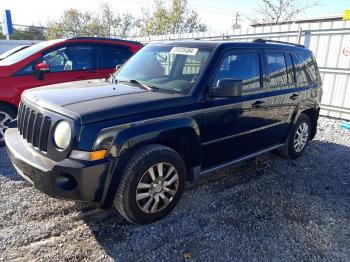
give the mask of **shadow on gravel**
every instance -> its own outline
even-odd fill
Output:
[[[17,181],[22,181],[23,179],[18,175],[16,171],[13,167],[10,161],[5,147],[0,147],[0,176],[4,177],[10,180]]]
[[[199,259],[210,259],[211,255],[216,255],[218,260],[226,258],[220,256],[220,249],[225,248],[223,252],[231,258],[280,258],[321,259],[329,258],[331,246],[337,247],[339,239],[341,248],[350,244],[349,238],[346,240],[346,234],[350,234],[349,230],[336,240],[328,239],[334,232],[328,232],[327,223],[333,223],[337,219],[349,222],[350,206],[349,175],[349,164],[345,164],[350,154],[350,148],[332,143],[320,141],[312,141],[305,155],[295,160],[287,160],[272,154],[267,154],[220,172],[214,173],[192,184],[187,185],[186,191],[177,209],[170,215],[161,221],[148,225],[140,226],[129,224],[113,209],[101,211],[100,216],[84,220],[100,245],[113,259],[125,261],[146,260],[185,260],[190,251]],[[328,222],[332,214],[336,217],[334,221]],[[313,229],[311,223],[317,224],[317,230]],[[298,249],[307,249],[301,255]],[[201,199],[202,205],[193,202]],[[240,243],[243,238],[245,243],[243,248]],[[319,235],[324,235],[324,239],[318,240]],[[289,240],[295,244],[289,246]],[[308,232],[309,228],[316,232]],[[261,252],[266,254],[261,257]]]
[[[296,160],[287,160],[272,154],[266,154],[222,171],[211,174],[192,184],[188,184],[184,194],[177,208],[166,218],[153,224],[140,226],[127,223],[113,208],[106,210],[95,209],[78,203],[73,207],[81,211],[75,219],[84,221],[100,246],[112,258],[117,261],[176,261],[193,260],[197,261],[230,260],[338,260],[349,261],[350,231],[350,174],[350,147],[323,141],[312,141],[304,155]],[[0,182],[11,180],[21,180],[10,164],[4,149],[0,149]]]

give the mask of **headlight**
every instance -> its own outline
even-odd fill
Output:
[[[62,121],[58,123],[54,131],[54,141],[57,147],[63,150],[67,148],[70,145],[72,137],[72,131],[70,125],[67,121]]]

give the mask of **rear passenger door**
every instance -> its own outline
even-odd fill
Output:
[[[267,78],[266,93],[268,97],[266,102],[268,106],[269,104],[271,117],[276,121],[281,123],[276,130],[275,136],[278,141],[283,142],[285,137],[286,137],[291,120],[299,100],[299,93],[296,88],[297,87],[296,82],[295,72],[293,59],[293,55],[290,51],[286,50],[267,49],[264,53],[265,61],[265,66],[267,74]]]
[[[117,65],[121,65],[125,63],[133,54],[129,49],[129,48],[121,46],[113,45],[107,45],[103,46],[99,46],[99,56],[98,60],[99,67],[98,74],[98,78],[105,78],[109,77],[110,74],[114,73]]]

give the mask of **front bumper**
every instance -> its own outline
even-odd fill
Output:
[[[12,163],[20,175],[35,186],[35,188],[52,197],[98,203],[100,202],[104,191],[106,178],[109,170],[110,161],[107,159],[96,161],[83,161],[67,158],[60,162],[56,162],[38,153],[33,149],[24,141],[15,128],[10,128],[5,133],[5,140],[10,158]]]

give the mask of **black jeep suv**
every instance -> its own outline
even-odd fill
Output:
[[[302,154],[309,140],[315,136],[321,96],[321,79],[313,53],[302,46],[285,43],[271,43],[262,39],[249,43],[220,42],[212,41],[180,41],[149,44],[135,55],[106,81],[98,80],[59,84],[27,91],[23,94],[17,119],[5,133],[5,138],[11,160],[20,175],[32,183],[39,190],[54,197],[92,202],[101,207],[114,206],[129,221],[141,224],[152,222],[165,216],[175,207],[184,189],[186,180],[192,181],[199,176],[272,150],[279,151],[284,157],[295,158]]]

